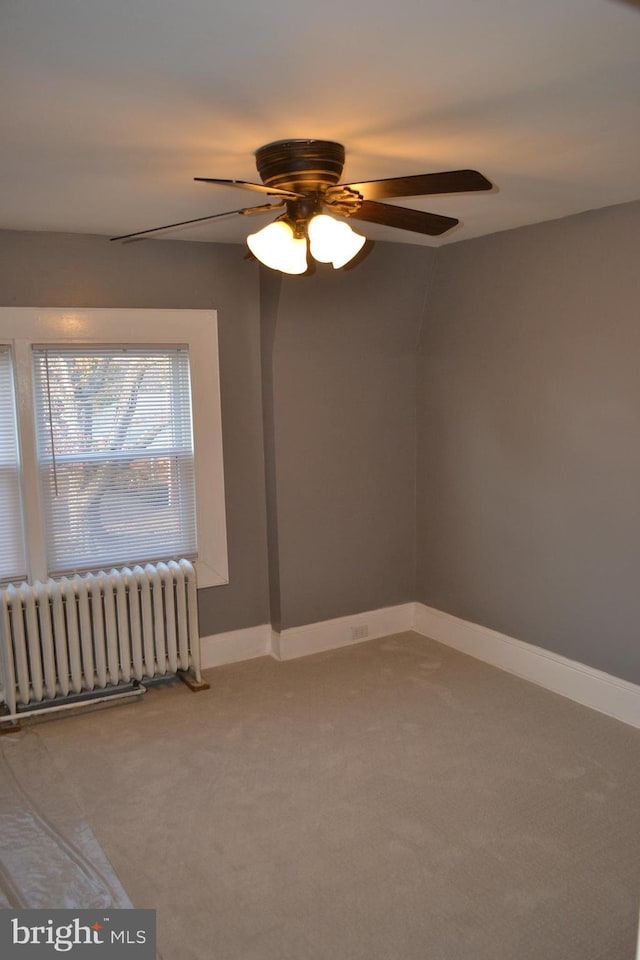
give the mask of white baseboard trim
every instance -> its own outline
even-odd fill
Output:
[[[414,614],[414,603],[408,603],[287,629],[275,635],[272,653],[277,659],[286,660],[357,643],[412,629]]]
[[[504,670],[635,727],[640,727],[640,687],[624,680],[538,647],[416,602],[413,630],[423,635]]]
[[[286,660],[411,630],[458,650],[628,724],[640,728],[640,687],[573,660],[419,603],[408,603],[287,629],[277,633],[269,623],[201,638],[201,657],[203,669],[269,655],[279,660]]]
[[[200,637],[201,659],[202,668],[206,669],[270,654],[272,629],[270,623],[218,634]]]

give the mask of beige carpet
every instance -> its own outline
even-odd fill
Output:
[[[24,737],[38,737],[64,790],[70,790],[135,905],[157,908],[160,952],[166,960],[616,960],[633,960],[640,895],[640,732],[416,635],[408,633],[282,664],[266,658],[209,671],[210,691],[193,695],[181,684],[154,688],[138,702],[33,725]]]

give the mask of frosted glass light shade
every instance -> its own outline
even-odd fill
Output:
[[[249,248],[259,261],[268,267],[289,274],[301,274],[307,271],[307,244],[305,238],[295,238],[291,227],[282,220],[277,220],[256,233],[248,236],[247,241]]]
[[[319,262],[331,263],[335,269],[342,267],[355,257],[366,241],[365,237],[356,233],[346,223],[337,221],[328,215],[321,214],[312,218],[308,227],[311,255]]]
[[[310,221],[308,227],[308,232],[310,243],[310,248],[312,255],[316,261],[324,263],[329,263],[333,260],[335,228],[340,225],[330,216],[321,214],[313,217]]]

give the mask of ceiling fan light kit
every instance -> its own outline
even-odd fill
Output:
[[[278,140],[256,150],[256,164],[262,183],[195,177],[198,181],[255,191],[275,198],[278,202],[204,217],[113,238],[117,240],[130,239],[192,223],[235,214],[248,215],[282,207],[286,211],[266,227],[246,238],[253,255],[267,267],[289,274],[303,274],[309,270],[309,257],[338,269],[352,261],[366,243],[366,237],[356,233],[343,219],[337,220],[335,216],[384,225],[432,236],[441,235],[458,224],[458,219],[379,202],[385,199],[490,190],[493,186],[483,175],[473,170],[460,170],[347,184],[339,184],[345,160],[345,147],[330,140]]]
[[[296,220],[292,223],[287,223],[287,217],[277,219],[258,232],[248,236],[247,243],[252,254],[267,267],[289,274],[304,274],[308,268],[307,242],[310,256],[319,263],[331,263],[335,270],[343,267],[355,257],[365,244],[366,238],[352,230],[349,225],[325,214],[318,214],[305,221]]]

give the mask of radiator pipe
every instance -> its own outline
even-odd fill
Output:
[[[27,717],[40,715],[72,709],[77,709],[85,706],[142,695],[147,692],[147,688],[141,683],[137,683],[133,688],[125,692],[111,694],[83,699],[25,711],[21,711],[11,714],[0,715],[0,723],[12,722],[16,722]]]

